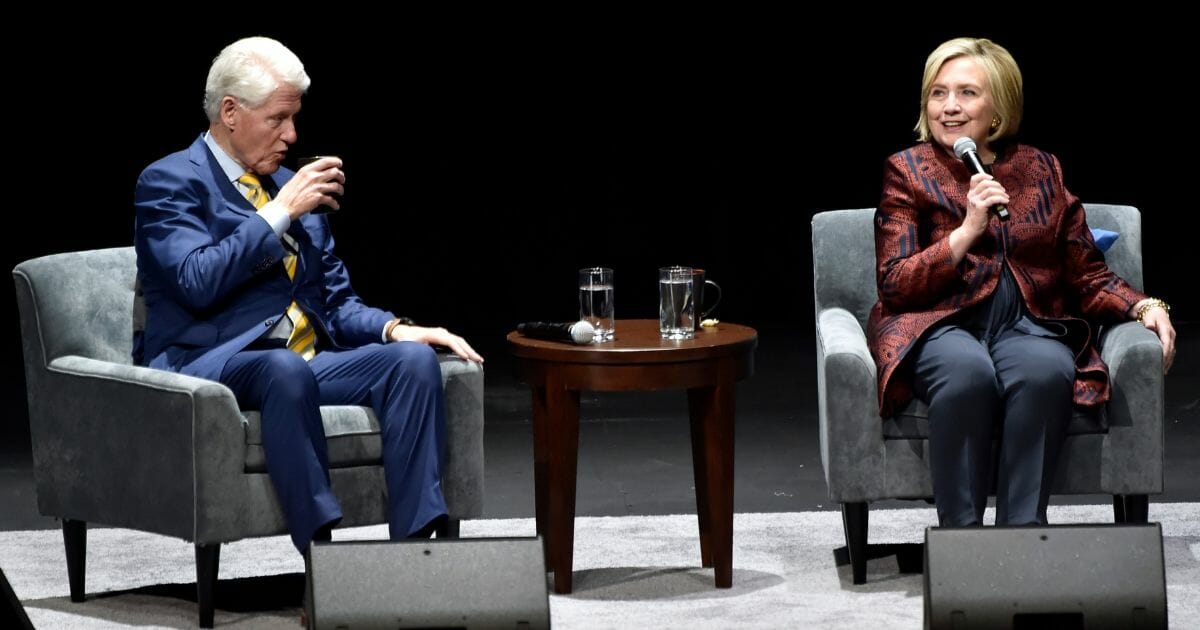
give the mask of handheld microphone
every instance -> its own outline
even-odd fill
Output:
[[[560,323],[530,322],[518,324],[517,331],[524,336],[536,339],[571,342],[580,345],[589,344],[593,339],[595,332],[594,325],[584,320],[573,323]]]
[[[970,137],[961,137],[954,143],[953,148],[955,155],[963,161],[972,174],[985,173],[985,169],[978,155],[976,143]],[[1009,213],[1005,204],[995,204],[989,209],[993,212],[1003,221],[1009,220]]]

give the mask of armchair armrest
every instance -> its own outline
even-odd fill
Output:
[[[1129,321],[1105,328],[1101,336],[1100,345],[1101,357],[1110,368],[1110,373],[1114,373],[1129,366],[1139,370],[1154,367],[1161,373],[1162,361],[1162,347],[1157,335],[1139,322]]]
[[[480,364],[463,360],[453,355],[438,355],[442,371],[448,436],[453,436],[447,443],[442,479],[445,498],[452,511],[451,518],[459,519],[480,517],[483,513],[484,473],[484,418],[484,370]]]
[[[31,400],[30,411],[35,473],[40,510],[46,514],[140,529],[192,539],[197,506],[202,504],[205,490],[203,480],[213,478],[217,469],[243,469],[245,437],[241,414],[231,390],[219,383],[165,371],[69,355],[50,361],[36,403]]]
[[[1101,356],[1109,368],[1112,395],[1107,407],[1108,432],[1105,446],[1102,485],[1112,494],[1161,494],[1163,482],[1164,426],[1163,360],[1161,343],[1154,333],[1138,322],[1126,322],[1107,329],[1101,337]]]
[[[885,454],[882,433],[882,421],[878,414],[876,366],[868,348],[864,331],[853,314],[842,308],[829,308],[818,314],[816,338],[820,440],[822,460],[831,499],[840,502],[855,502],[873,499],[884,486]]]

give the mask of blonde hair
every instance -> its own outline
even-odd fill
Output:
[[[988,81],[986,88],[991,98],[999,124],[986,138],[989,143],[1017,134],[1023,114],[1023,79],[1016,61],[1004,47],[984,38],[957,38],[942,43],[927,57],[923,76],[919,118],[914,130],[922,142],[930,140],[932,135],[927,114],[927,108],[932,85],[943,65],[950,60],[961,57],[969,57],[983,69]]]
[[[303,94],[307,91],[311,81],[298,57],[279,41],[264,37],[249,37],[237,41],[224,48],[214,60],[207,77],[204,104],[209,121],[215,121],[219,115],[221,101],[226,96],[232,96],[247,107],[253,109],[263,104],[282,82],[293,87]]]

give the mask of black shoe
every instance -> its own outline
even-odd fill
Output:
[[[448,522],[448,516],[443,514],[433,519],[423,527],[408,536],[409,539],[429,539],[437,530],[442,528]]]

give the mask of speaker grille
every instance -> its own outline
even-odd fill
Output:
[[[499,628],[549,628],[548,596],[542,542],[537,538],[495,538],[380,542],[348,542],[314,543],[310,549],[309,587],[310,619],[315,628]]]
[[[1166,597],[1161,528],[1158,523],[1145,525],[1074,525],[1031,527],[928,528],[926,534],[925,603],[926,628],[995,628],[1040,627],[1053,621],[1056,628],[1141,628],[1166,627]]]

